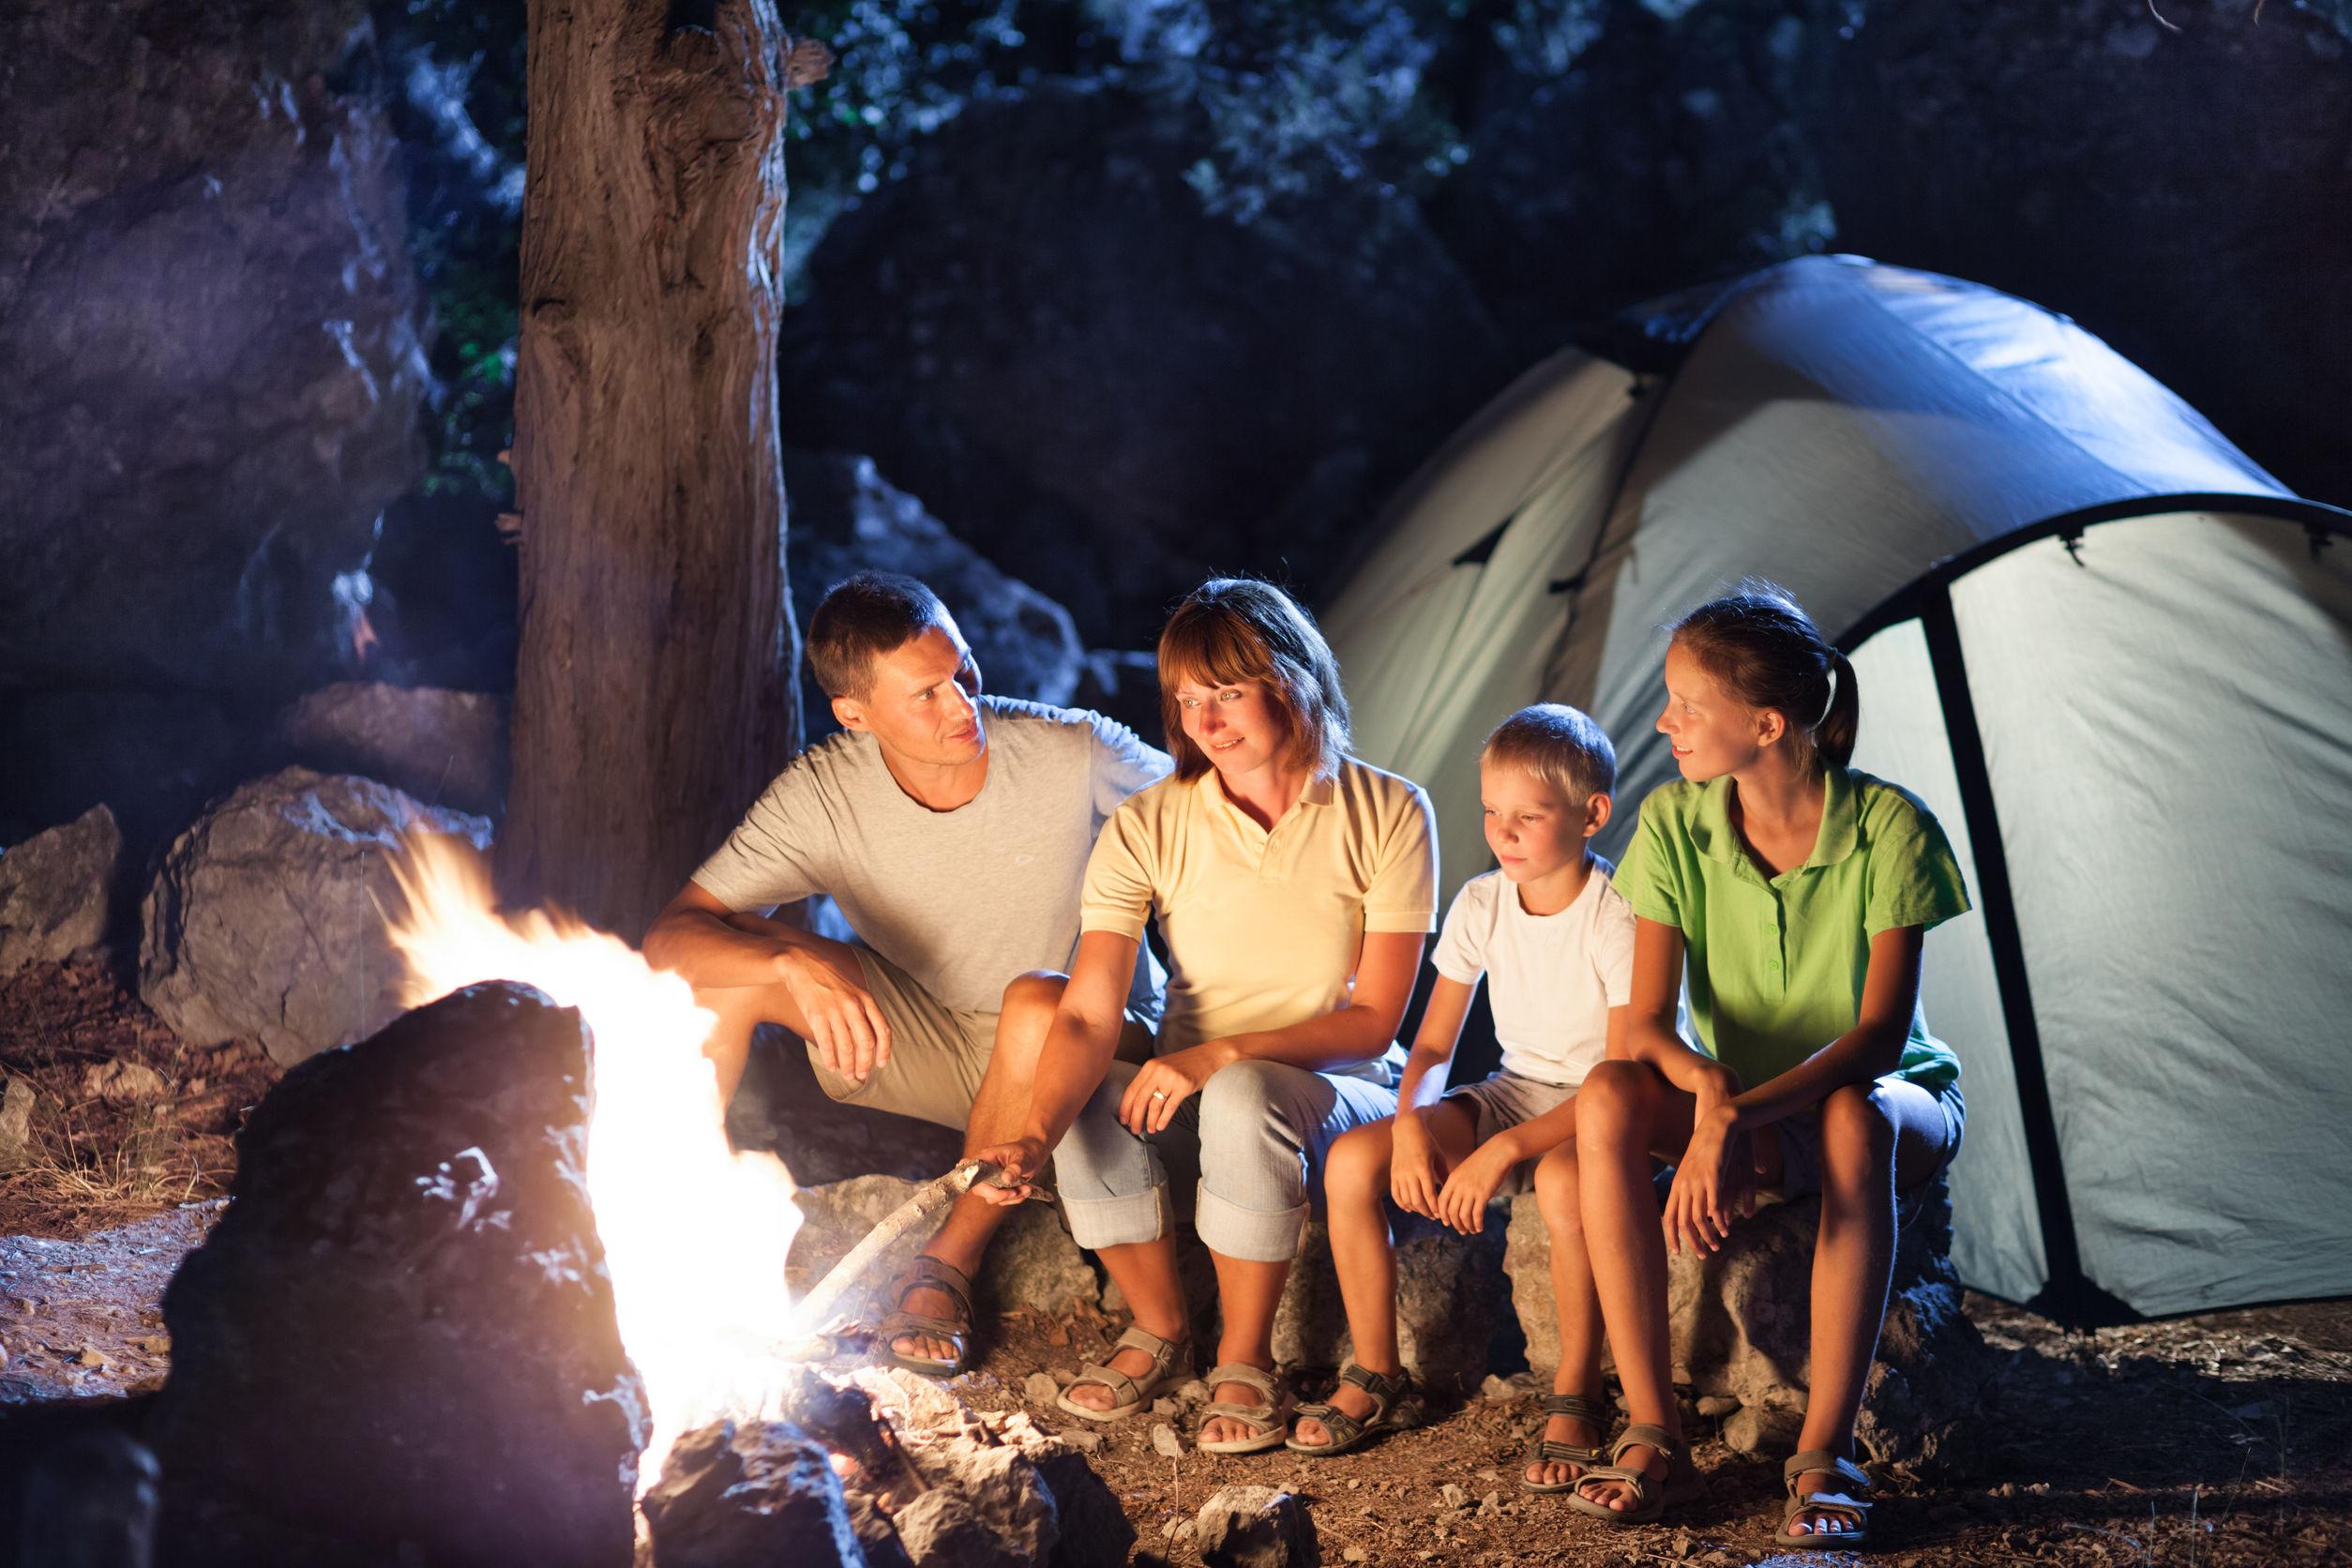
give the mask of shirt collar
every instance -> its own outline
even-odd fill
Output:
[[[1323,807],[1333,804],[1336,793],[1335,769],[1331,775],[1316,775],[1304,788],[1295,805],[1301,807]],[[1223,789],[1220,776],[1213,766],[1204,771],[1195,784],[1207,799],[1230,811],[1246,816]]]
[[[1845,860],[1857,848],[1859,807],[1851,770],[1832,765],[1825,770],[1825,794],[1822,817],[1815,850],[1800,868],[1827,867]],[[1691,829],[1692,843],[1704,857],[1737,866],[1749,858],[1728,816],[1732,779],[1727,775],[1703,784]]]

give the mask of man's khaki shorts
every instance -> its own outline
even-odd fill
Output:
[[[891,1032],[890,1058],[861,1084],[826,1068],[813,1042],[806,1048],[822,1092],[836,1101],[908,1116],[963,1131],[993,1050],[999,1014],[953,1008],[941,1002],[904,971],[878,954],[863,947],[855,949],[866,981]],[[1158,1021],[1130,1006],[1116,1054],[1120,1060],[1148,1061]]]

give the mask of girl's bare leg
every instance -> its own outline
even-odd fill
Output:
[[[1677,1158],[1690,1140],[1694,1100],[1645,1063],[1613,1059],[1595,1066],[1578,1090],[1576,1129],[1580,1211],[1598,1300],[1632,1422],[1658,1425],[1679,1440],[1681,1431],[1671,1382],[1666,1310],[1666,1255],[1658,1199],[1650,1175],[1652,1152]],[[1636,1444],[1621,1461],[1664,1481],[1667,1467],[1654,1450]],[[1596,1483],[1587,1495],[1619,1511],[1632,1505],[1627,1487]]]
[[[1895,1193],[1930,1175],[1943,1155],[1948,1125],[1934,1096],[1914,1084],[1884,1082],[1841,1087],[1820,1105],[1822,1205],[1811,1285],[1811,1384],[1799,1451],[1826,1450],[1850,1458],[1854,1424],[1886,1308],[1895,1238]],[[1792,1523],[1791,1530],[1834,1536],[1845,1527],[1833,1515],[1807,1514]],[[1829,1472],[1808,1472],[1799,1480],[1803,1491],[1839,1491],[1841,1484]]]
[[[1535,1171],[1537,1203],[1549,1235],[1551,1276],[1556,1299],[1561,1355],[1554,1378],[1554,1393],[1579,1395],[1606,1405],[1601,1364],[1604,1340],[1601,1309],[1583,1227],[1576,1139],[1573,1138],[1545,1153]],[[1599,1424],[1567,1416],[1552,1416],[1544,1434],[1550,1440],[1590,1447],[1602,1441],[1606,1434]],[[1530,1483],[1557,1485],[1573,1480],[1583,1468],[1568,1461],[1530,1462],[1525,1472]]]

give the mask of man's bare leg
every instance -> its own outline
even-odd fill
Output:
[[[972,1106],[964,1144],[965,1153],[1017,1138],[1021,1133],[1038,1057],[1067,980],[1062,975],[1038,973],[1020,976],[1008,988],[999,1018],[991,1057]],[[969,1192],[960,1197],[923,1252],[970,1277],[976,1277],[995,1229],[1013,1210]],[[917,1334],[895,1337],[891,1347],[901,1355],[941,1361],[953,1359],[955,1348],[937,1336]],[[901,1305],[911,1313],[952,1317],[955,1304],[943,1291],[925,1286],[909,1291]]]

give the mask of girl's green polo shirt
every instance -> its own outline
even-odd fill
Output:
[[[1702,1044],[1752,1088],[1798,1064],[1857,1024],[1873,936],[1889,928],[1933,926],[1970,909],[1960,871],[1941,827],[1923,805],[1898,787],[1849,768],[1829,768],[1817,847],[1804,864],[1767,879],[1729,822],[1732,779],[1668,783],[1650,793],[1614,883],[1639,916],[1680,928],[1686,940],[1689,1003]],[[1928,1033],[1922,1011],[1916,1007],[1898,1073],[1932,1092],[1956,1081],[1960,1066],[1952,1051]]]

